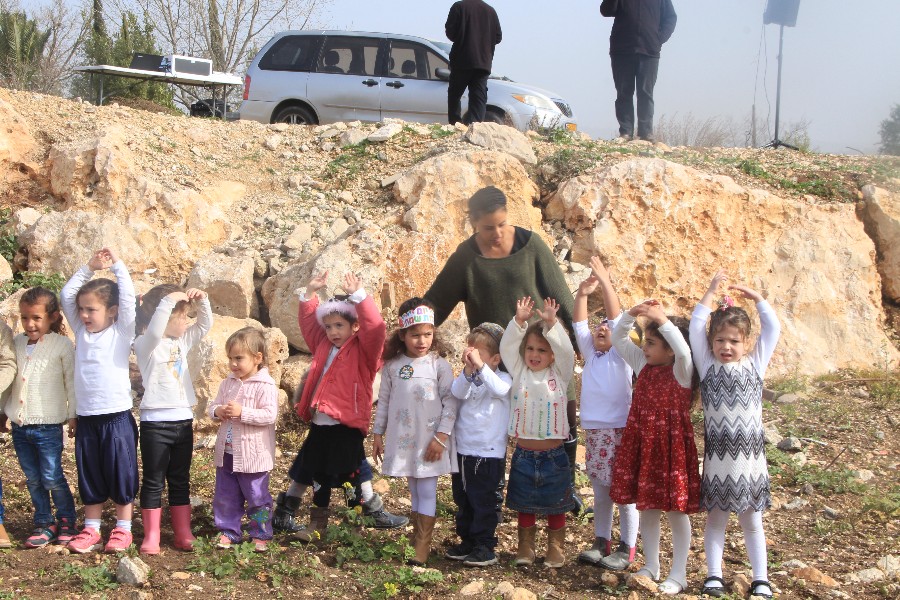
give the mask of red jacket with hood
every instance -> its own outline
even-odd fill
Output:
[[[313,355],[311,366],[296,409],[300,418],[307,422],[311,421],[313,407],[344,425],[362,431],[363,435],[367,435],[370,423],[373,400],[373,385],[375,376],[382,365],[381,358],[386,337],[386,325],[371,296],[367,295],[357,306],[359,330],[342,345],[323,379],[323,369],[333,345],[315,316],[319,302],[318,296],[314,295],[312,299],[299,302],[299,322],[303,336]]]

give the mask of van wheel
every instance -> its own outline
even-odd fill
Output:
[[[501,111],[496,109],[488,108],[485,113],[485,121],[499,124],[503,125],[512,126],[512,121]]]
[[[309,110],[302,106],[295,105],[288,106],[280,110],[273,119],[273,123],[285,123],[297,125],[314,125],[318,124],[315,115]]]

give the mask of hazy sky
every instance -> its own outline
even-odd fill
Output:
[[[797,28],[785,28],[781,122],[808,119],[812,147],[822,152],[854,153],[847,146],[867,152],[877,152],[879,125],[895,103],[900,103],[900,0],[801,0]],[[754,86],[758,64],[759,78],[755,98],[758,114],[767,115],[774,124],[778,37],[778,26],[761,24],[766,0],[673,0],[679,21],[672,39],[664,45],[655,95],[657,116],[691,113],[700,118],[725,114],[741,121],[749,115],[754,101]],[[613,137],[617,129],[613,108],[614,92],[609,63],[608,39],[612,21],[599,15],[600,0],[586,1],[492,0],[503,27],[503,42],[497,47],[493,72],[557,92],[573,106],[581,128],[594,136]],[[443,26],[452,1],[421,0],[334,0],[324,20],[333,28],[410,34],[445,41]]]

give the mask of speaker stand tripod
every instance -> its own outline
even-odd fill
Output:
[[[779,137],[780,115],[781,90],[782,74],[783,50],[783,42],[784,26],[782,23],[780,26],[778,62],[777,79],[776,105],[775,120],[774,139],[762,147],[765,148],[773,148],[784,147],[793,150],[799,150],[797,147],[783,141]]]

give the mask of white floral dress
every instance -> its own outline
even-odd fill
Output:
[[[458,401],[450,391],[454,376],[449,363],[434,352],[420,358],[411,358],[403,354],[386,362],[381,372],[381,382],[373,432],[384,436],[385,452],[381,473],[389,476],[426,478],[456,472],[455,446],[451,437],[440,459],[433,462],[426,462],[423,457],[436,432],[451,434],[457,417]]]

